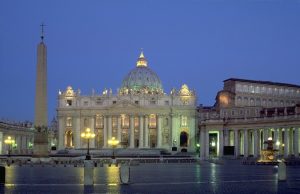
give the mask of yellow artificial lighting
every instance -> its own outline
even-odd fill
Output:
[[[11,135],[10,137],[9,135],[5,141],[4,140],[5,144],[10,144],[8,145],[13,144],[15,143],[15,140],[11,139]]]
[[[108,144],[114,147],[115,146],[119,144],[119,140],[116,140],[115,137],[112,137],[109,141],[108,139]]]
[[[230,104],[229,103],[229,100],[227,96],[223,95],[222,94],[219,98],[219,99],[221,103],[221,104],[226,105]]]
[[[277,140],[276,145],[279,146],[280,144],[279,140],[278,142]]]
[[[147,67],[147,61],[145,57],[144,56],[143,51],[142,51],[139,58],[138,59],[137,63],[137,67]]]
[[[272,139],[272,137],[269,137],[268,140],[271,141]]]
[[[86,139],[90,139],[95,137],[95,134],[91,132],[90,128],[88,128],[84,131],[86,132],[81,133],[81,137]]]
[[[286,146],[284,145],[286,144],[282,144],[282,147]]]

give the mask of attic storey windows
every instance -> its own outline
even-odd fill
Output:
[[[72,100],[66,100],[66,105],[68,106],[72,106]]]

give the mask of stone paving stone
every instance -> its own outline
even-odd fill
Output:
[[[131,167],[131,178],[132,184],[128,185],[120,185],[118,168],[108,167],[99,167],[95,168],[95,185],[92,187],[85,187],[82,185],[83,181],[83,168],[65,167],[16,167],[12,166],[7,169],[7,184],[0,186],[0,193],[40,193],[44,194],[53,193],[69,193],[73,194],[80,193],[129,193],[127,194],[152,193],[192,194],[195,193],[204,194],[209,193],[232,194],[250,194],[254,193],[261,194],[293,194],[300,193],[300,166],[287,167],[288,180],[285,182],[277,182],[276,168],[272,166],[244,166],[235,161],[230,162],[223,165],[217,165],[209,163],[205,163],[201,165],[191,164],[142,164],[138,166]]]

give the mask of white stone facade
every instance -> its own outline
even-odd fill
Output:
[[[70,86],[63,92],[59,91],[57,114],[58,118],[59,138],[58,149],[71,148],[87,148],[86,141],[79,136],[86,128],[90,128],[92,132],[96,134],[96,138],[91,140],[90,147],[98,149],[105,148],[109,148],[108,140],[114,137],[122,143],[118,147],[129,148],[164,148],[169,150],[173,147],[186,148],[191,151],[195,151],[195,138],[197,122],[196,105],[196,97],[194,92],[184,85],[177,92],[174,88],[169,95],[163,92],[162,86],[158,77],[155,73],[148,68],[146,59],[142,53],[138,60],[136,68],[131,71],[124,79],[120,90],[114,95],[111,89],[105,89],[101,94],[97,94],[93,91],[91,95],[82,95],[79,90],[75,92]]]

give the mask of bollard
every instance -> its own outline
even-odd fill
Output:
[[[280,163],[279,161],[278,168],[278,181],[286,181],[286,165],[282,160]]]
[[[0,184],[5,184],[5,176],[6,172],[5,171],[5,167],[1,165],[0,168]]]
[[[84,185],[93,185],[94,182],[93,177],[94,179],[94,174],[93,169],[94,171],[94,165],[92,160],[84,160]]]
[[[130,182],[130,166],[128,165],[121,165],[120,169],[119,167],[120,182],[123,184],[129,184]]]

